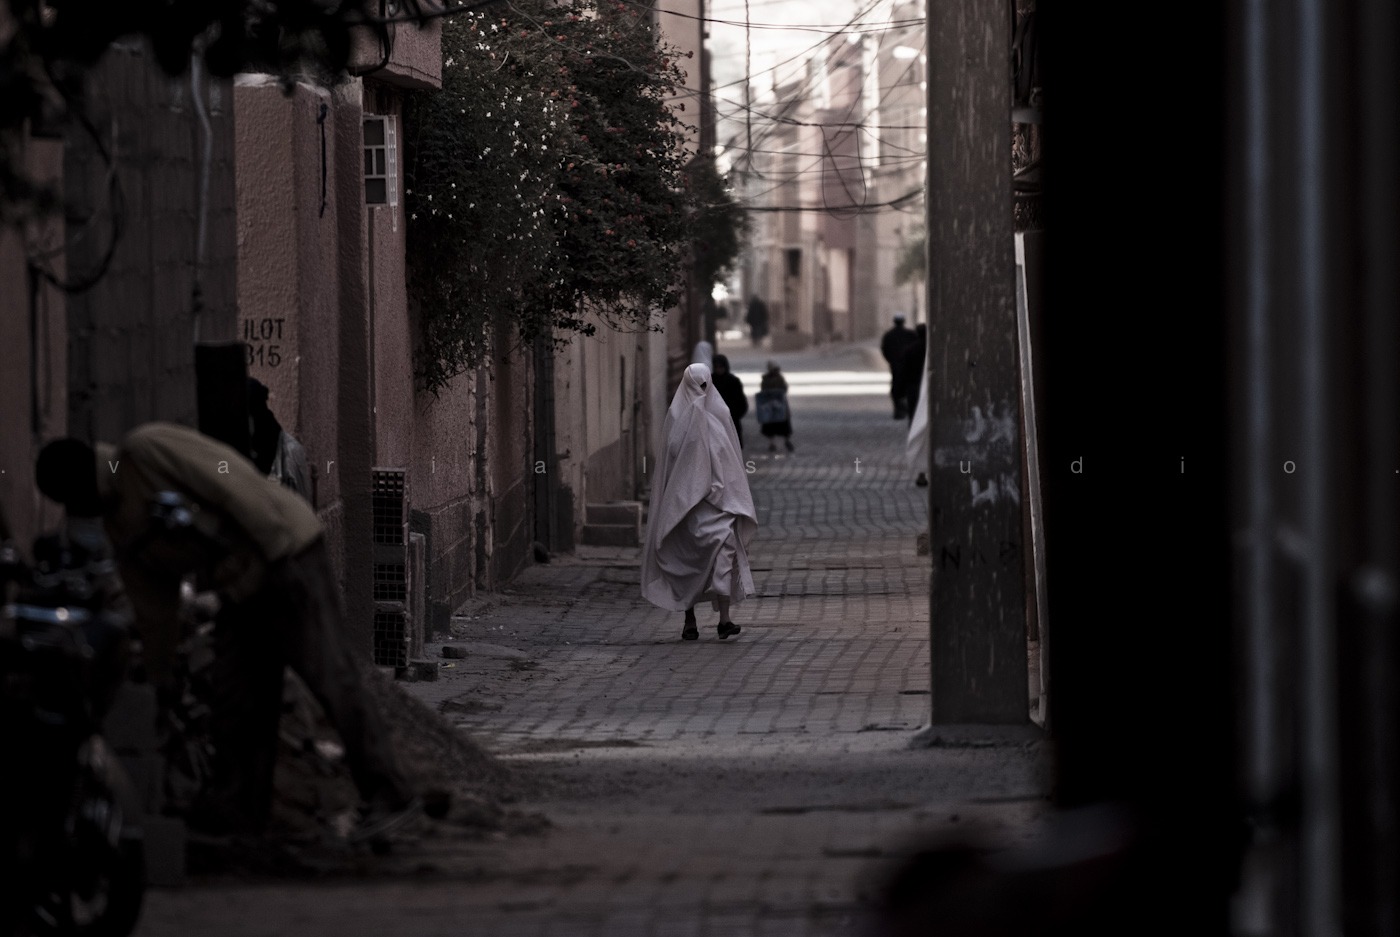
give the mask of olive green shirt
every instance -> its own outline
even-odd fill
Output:
[[[147,423],[130,432],[118,446],[96,444],[98,490],[104,504],[104,524],[147,648],[147,663],[154,679],[166,673],[178,636],[179,585],[182,577],[194,575],[200,588],[217,590],[225,600],[237,602],[249,598],[261,587],[268,564],[303,552],[322,536],[324,527],[305,498],[260,473],[251,460],[227,445],[180,424]],[[179,492],[193,509],[199,534],[150,536],[153,498],[160,491]]]

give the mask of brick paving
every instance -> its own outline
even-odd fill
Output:
[[[429,836],[404,848],[376,874],[353,882],[216,882],[151,894],[140,934],[255,934],[712,935],[870,935],[868,900],[882,870],[919,837],[973,825],[1012,843],[1029,838],[1046,806],[1048,752],[1042,743],[912,750],[908,741],[926,720],[928,700],[928,561],[914,550],[927,502],[903,462],[903,423],[891,420],[883,367],[868,346],[779,357],[792,384],[795,454],[769,455],[752,422],[745,428],[760,529],[751,551],[757,595],[733,609],[744,633],[719,642],[713,612],[700,608],[701,641],[680,642],[681,615],[658,610],[639,599],[637,550],[593,547],[528,570],[508,591],[472,602],[455,620],[452,641],[469,649],[467,658],[445,663],[439,680],[411,687],[514,769],[525,793],[517,807],[545,813],[554,825],[545,833],[465,844]],[[866,375],[866,392],[822,397],[813,383],[830,370]],[[760,368],[766,354],[722,347],[741,376]]]

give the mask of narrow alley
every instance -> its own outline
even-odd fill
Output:
[[[734,611],[744,633],[723,643],[714,636],[714,612],[700,609],[701,641],[680,642],[680,616],[659,612],[638,597],[638,550],[594,547],[532,568],[507,590],[463,607],[450,638],[467,656],[443,662],[439,680],[406,685],[504,762],[520,795],[515,808],[547,817],[547,829],[467,843],[411,842],[356,879],[258,881],[211,879],[149,893],[140,935],[506,935],[810,935],[871,933],[864,910],[902,849],[928,835],[973,828],[1010,842],[1024,841],[1048,806],[1048,753],[1045,743],[910,750],[909,740],[926,720],[928,700],[927,559],[915,551],[925,499],[902,460],[903,423],[890,420],[886,374],[866,347],[779,356],[792,387],[795,454],[770,455],[750,416],[744,429],[760,529],[751,552],[757,595]],[[723,347],[751,394],[766,355],[741,347]]]

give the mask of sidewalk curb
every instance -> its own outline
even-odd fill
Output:
[[[912,749],[953,748],[1016,747],[1047,741],[1051,738],[1044,729],[1032,723],[1021,725],[991,725],[969,724],[927,725],[918,730],[910,741],[908,747]]]

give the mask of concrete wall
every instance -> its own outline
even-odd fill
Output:
[[[269,404],[283,426],[304,444],[312,469],[315,505],[327,527],[327,541],[335,566],[347,585],[347,601],[357,622],[367,611],[355,585],[368,574],[365,557],[346,552],[348,543],[364,534],[361,523],[346,516],[367,506],[349,503],[367,492],[368,455],[355,458],[366,445],[365,413],[342,412],[343,408],[363,411],[368,403],[347,400],[344,385],[364,381],[367,344],[354,338],[364,322],[362,188],[359,173],[362,142],[360,96],[299,83],[289,95],[269,76],[243,75],[235,83],[239,272],[238,337],[248,345],[248,371],[270,388]]]
[[[557,353],[554,366],[556,449],[560,456],[557,483],[567,488],[575,501],[575,535],[582,529],[585,504],[637,499],[642,483],[642,457],[654,453],[643,414],[648,406],[663,413],[669,401],[664,354],[659,357],[661,369],[652,366],[658,359],[647,354],[651,344],[665,349],[665,336],[650,332],[622,333],[601,326],[595,336],[578,338]]]
[[[481,370],[458,376],[435,397],[420,392],[415,379],[416,324],[407,277],[406,248],[407,221],[402,204],[365,205],[365,231],[374,463],[382,467],[407,468],[412,528],[427,538],[429,627],[445,628],[451,613],[477,589],[493,589],[516,574],[526,562],[534,532],[530,508],[531,428],[530,361],[518,352],[508,353],[515,339],[504,322],[499,351]],[[384,83],[365,81],[364,114],[388,115],[395,120],[398,140],[404,139],[402,91]],[[403,159],[398,160],[398,190],[403,193]]]
[[[363,200],[362,88],[359,83],[344,83],[333,91],[332,106],[342,117],[336,120],[329,155],[334,167],[334,197],[339,218],[336,292],[339,309],[339,345],[337,407],[338,453],[336,471],[343,510],[341,517],[323,512],[333,553],[341,557],[348,621],[359,647],[369,650],[372,640],[372,520],[369,497],[374,431],[371,400],[371,346]]]
[[[430,630],[446,629],[452,612],[477,590],[495,588],[523,567],[531,539],[526,479],[529,435],[528,362],[496,359],[472,374],[460,375],[435,397],[420,392],[415,379],[416,324],[407,277],[406,248],[407,220],[401,203],[364,206],[366,273],[374,465],[408,469],[411,529],[426,538],[427,624]],[[398,139],[403,140],[402,91],[379,81],[365,81],[364,114],[387,115],[395,119]],[[398,188],[403,191],[403,164],[400,158]]]
[[[335,503],[340,489],[338,472],[326,466],[337,450],[337,365],[340,359],[338,327],[338,250],[342,207],[332,197],[336,184],[335,162],[328,158],[323,178],[321,157],[323,132],[329,146],[334,139],[336,120],[358,120],[358,112],[347,115],[335,108],[328,90],[299,84],[288,97],[269,76],[241,76],[235,89],[238,141],[239,338],[249,345],[249,373],[270,387],[269,405],[285,428],[299,438],[317,469],[317,506]],[[326,206],[322,210],[323,179]]]
[[[388,25],[388,49],[370,30],[356,30],[353,38],[351,71],[378,83],[412,89],[433,89],[441,87],[441,39],[442,21],[439,17],[421,27],[412,23],[394,23]]]
[[[923,45],[922,27],[904,29],[868,49],[854,43],[809,60],[806,78],[774,89],[777,103],[770,108],[795,123],[774,128],[765,138],[764,153],[755,155],[756,177],[748,182],[752,198],[769,211],[760,214],[741,265],[749,292],[762,296],[770,307],[773,351],[793,350],[828,341],[874,338],[888,328],[893,313],[923,314],[917,286],[894,287],[893,274],[904,235],[920,223],[922,200],[911,200],[902,211],[884,209],[856,216],[838,209],[847,206],[877,206],[919,190],[923,184],[923,131],[902,129],[923,122],[923,60],[916,51],[902,60],[892,56],[896,46],[914,50]],[[870,133],[853,134],[844,125],[862,120]],[[789,274],[791,251],[798,252],[798,273]],[[821,164],[810,154],[827,154]],[[824,205],[839,211],[811,211]]]
[[[682,286],[682,305],[664,312],[664,342],[646,342],[647,363],[644,367],[650,384],[642,393],[647,406],[641,420],[658,434],[667,407],[686,365],[690,363],[695,345],[703,336],[703,297],[699,288],[688,280]],[[671,102],[672,107],[685,106],[680,118],[694,128],[688,135],[687,146],[692,154],[698,153],[704,144],[712,142],[710,128],[705,126],[707,95],[704,44],[705,0],[665,0],[656,6],[656,20],[665,43],[694,56],[680,61],[686,75],[684,92]],[[596,473],[602,475],[605,459],[596,466]]]
[[[899,3],[896,7],[894,20],[917,20],[919,24],[897,30],[869,48],[867,83],[873,100],[868,123],[874,128],[873,171],[875,200],[882,204],[920,190],[924,183],[924,157],[926,153],[926,116],[925,86],[926,52],[911,56],[908,50],[921,50],[925,46],[922,4]],[[896,286],[893,276],[904,244],[923,227],[923,198],[918,197],[901,204],[901,210],[887,211],[865,217],[870,229],[861,235],[873,258],[871,282],[866,286],[868,320],[856,330],[859,337],[875,337],[889,327],[893,314],[905,313],[911,326],[927,320],[921,282]]]
[[[53,285],[29,280],[26,246],[17,230],[5,225],[0,228],[0,295],[7,297],[4,315],[0,315],[0,348],[6,349],[5,366],[0,371],[0,509],[17,544],[26,552],[36,533],[59,525],[62,511],[42,497],[33,483],[33,463],[39,447],[49,439],[67,434],[67,345],[66,296]],[[18,139],[17,162],[34,180],[62,185],[62,144],[56,141],[25,138]],[[32,243],[44,248],[61,246],[64,230],[60,217],[33,225],[27,233]],[[61,249],[50,261],[50,271],[61,278],[67,269]]]
[[[656,21],[665,42],[680,52],[679,64],[685,74],[684,82],[679,94],[668,103],[673,107],[684,104],[683,120],[694,128],[688,135],[690,148],[695,151],[701,144],[700,123],[705,90],[702,65],[704,61],[704,21],[705,5],[703,0],[661,0],[654,7]]]
[[[413,377],[412,336],[408,314],[406,278],[406,221],[402,205],[377,204],[365,206],[372,367],[372,405],[375,418],[375,464],[388,467],[408,467],[411,463],[415,389]],[[366,85],[364,114],[392,116],[402,137],[402,105],[398,94],[382,86]],[[399,166],[399,184],[401,193],[403,165]]]
[[[435,630],[446,630],[451,613],[472,595],[478,585],[489,587],[494,579],[484,561],[492,555],[489,544],[477,544],[478,519],[490,520],[490,486],[486,468],[485,444],[489,438],[489,412],[475,405],[489,394],[488,370],[481,369],[455,379],[437,398],[420,394],[414,425],[413,454],[410,465],[412,510],[411,528],[425,536],[427,561],[428,624]]]
[[[583,397],[587,407],[588,446],[587,481],[588,500],[594,502],[631,498],[634,494],[631,477],[632,409],[634,382],[636,371],[634,337],[629,334],[609,333],[600,340],[585,341],[582,346],[586,367],[586,379],[592,386],[586,387]]]
[[[70,355],[69,422],[75,436],[113,440],[138,423],[156,419],[196,423],[193,342],[234,340],[236,333],[236,270],[233,115],[230,83],[168,78],[159,70],[141,42],[114,44],[86,78],[85,112],[102,145],[77,123],[67,129],[64,174],[68,211],[68,262],[70,277],[82,278],[98,270],[111,238],[113,213],[120,218],[121,236],[105,274],[90,290],[69,297]],[[114,202],[108,183],[109,165],[103,149],[115,160],[120,193]],[[199,105],[208,117],[209,136],[204,134]]]
[[[533,416],[534,403],[532,363],[527,356],[513,347],[518,343],[509,323],[497,322],[490,388],[490,426],[478,428],[488,430],[487,451],[491,490],[492,563],[488,564],[489,578],[481,585],[491,588],[514,577],[529,563],[534,535],[532,506],[534,477]]]
[[[928,215],[931,271],[928,287],[930,365],[927,384],[930,538],[934,565],[930,599],[931,723],[1025,724],[1029,717],[1022,495],[1019,363],[1011,195],[1009,97],[1004,51],[1010,42],[1005,8],[990,2],[930,14]],[[960,556],[998,558],[961,563]],[[972,471],[962,474],[964,459]]]
[[[642,357],[648,376],[645,405],[642,416],[644,423],[641,437],[649,441],[644,454],[647,460],[639,486],[643,490],[649,490],[650,479],[647,467],[654,465],[662,443],[662,432],[664,421],[674,390],[667,382],[666,340],[662,333],[650,332],[644,338]]]
[[[271,404],[284,424],[301,438],[316,469],[317,503],[344,581],[354,627],[368,637],[370,551],[368,510],[369,470],[375,466],[408,469],[411,529],[426,539],[427,626],[443,630],[452,612],[478,588],[494,588],[519,569],[528,553],[530,526],[526,507],[529,418],[528,366],[512,359],[457,378],[436,397],[418,393],[413,376],[415,327],[406,275],[406,219],[401,205],[364,204],[362,122],[366,113],[392,116],[402,139],[402,91],[375,81],[349,82],[334,91],[299,85],[289,97],[264,78],[247,75],[238,86],[240,185],[240,336],[253,343],[251,371],[272,388]],[[326,146],[323,205],[322,131]]]

